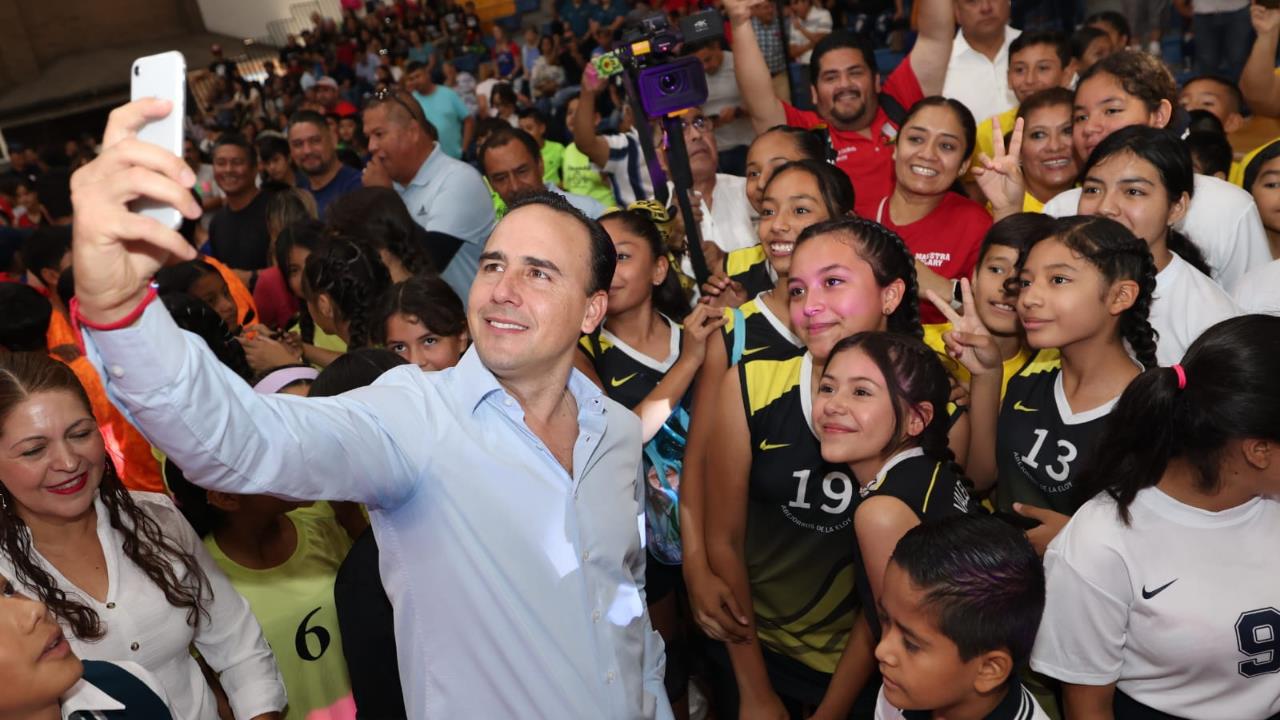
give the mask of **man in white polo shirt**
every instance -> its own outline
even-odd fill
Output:
[[[966,106],[978,121],[1004,112],[1017,105],[1017,99],[1008,84],[1009,46],[1022,32],[1009,26],[1010,0],[954,0],[956,22],[961,27],[954,41],[941,95],[958,100]]]

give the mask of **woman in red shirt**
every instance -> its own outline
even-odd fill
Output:
[[[971,113],[960,102],[938,96],[923,98],[913,106],[902,126],[894,150],[895,184],[892,193],[879,202],[874,220],[901,236],[915,257],[918,280],[922,289],[931,289],[941,297],[954,297],[952,281],[970,275],[977,261],[981,242],[993,220],[983,206],[954,191],[958,181],[967,171],[976,136],[976,123]],[[926,303],[921,306],[922,322],[934,323],[943,321],[941,313]]]

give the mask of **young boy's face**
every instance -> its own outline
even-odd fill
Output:
[[[930,710],[949,717],[945,711],[974,699],[975,695],[995,689],[1007,679],[1007,674],[993,685],[986,679],[982,667],[991,653],[982,654],[967,661],[962,660],[956,644],[939,631],[934,611],[924,605],[924,592],[912,585],[908,575],[893,561],[887,566],[880,603],[880,619],[883,635],[874,652],[883,678],[884,697],[897,708],[905,710]]]
[[[1179,104],[1188,111],[1199,109],[1205,110],[1216,116],[1223,124],[1228,133],[1238,128],[1239,113],[1231,92],[1219,82],[1207,80],[1198,80],[1187,83],[1178,96]]]
[[[1018,253],[1014,248],[993,243],[976,266],[971,279],[973,292],[979,318],[992,334],[999,336],[1011,336],[1018,332],[1018,321],[1015,305],[1017,297],[1005,291],[1005,282],[1014,276]]]
[[[1022,102],[1036,92],[1056,87],[1064,87],[1071,79],[1069,68],[1064,66],[1053,45],[1035,43],[1010,56],[1007,75],[1009,84],[1014,91],[1018,101]]]

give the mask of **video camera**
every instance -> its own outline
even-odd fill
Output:
[[[644,111],[648,117],[655,119],[704,104],[708,95],[707,80],[700,62],[694,57],[675,57],[676,47],[723,36],[723,18],[717,10],[710,9],[681,18],[678,28],[671,28],[665,15],[657,14],[642,18],[624,34],[622,47],[593,59],[598,75],[604,79],[629,68],[635,72],[634,84]]]

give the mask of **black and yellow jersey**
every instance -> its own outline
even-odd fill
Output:
[[[806,354],[786,359],[744,358],[738,369],[750,434],[752,457],[749,481],[745,555],[759,639],[771,649],[826,674],[834,671],[858,610],[855,588],[855,562],[852,517],[859,499],[858,487],[847,466],[823,462],[819,442],[811,427],[812,357]]]
[[[653,557],[665,564],[674,565],[682,563],[678,507],[678,488],[689,423],[690,393],[686,393],[658,433],[645,444],[643,452],[647,496],[646,511],[646,544]],[[580,338],[579,349],[589,357],[609,397],[628,408],[635,408],[656,386],[680,357],[682,326],[668,319],[671,328],[669,354],[664,360],[658,361],[634,349],[605,329]]]
[[[721,329],[730,366],[750,360],[786,360],[800,357],[804,352],[803,342],[792,332],[784,321],[776,316],[768,307],[761,293],[738,308],[724,308],[726,323]]]
[[[777,279],[768,262],[763,245],[758,244],[729,252],[725,257],[725,274],[732,280],[741,284],[750,298],[759,294],[773,289]]]
[[[1079,413],[1071,411],[1062,386],[1061,359],[1056,351],[1042,351],[1009,380],[998,419],[996,445],[998,478],[997,505],[1000,510],[1012,511],[1013,502],[1023,503],[1071,515],[1086,498],[1079,497],[1077,482],[1081,471],[1103,432],[1106,419],[1118,397],[1098,407]]]
[[[894,497],[906,504],[922,523],[970,511],[971,501],[968,483],[957,474],[950,463],[926,456],[922,448],[917,447],[897,453],[888,460],[872,481],[859,490],[863,500],[879,496]],[[857,565],[857,585],[860,600],[864,607],[875,608],[875,600],[860,552]],[[868,613],[867,618],[876,637],[881,635],[876,613]]]

